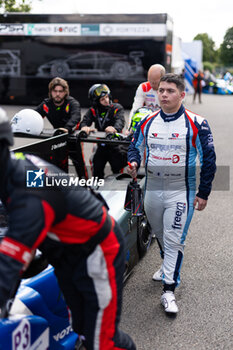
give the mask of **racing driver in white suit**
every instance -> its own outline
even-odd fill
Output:
[[[165,73],[165,69],[162,65],[158,64],[153,64],[149,69],[147,74],[148,80],[148,81],[141,83],[138,87],[135,95],[133,104],[129,116],[129,128],[131,125],[131,121],[132,117],[136,111],[137,110],[142,107],[147,107],[155,111],[159,109],[159,103],[157,94],[158,86],[160,79]]]
[[[144,202],[145,210],[150,224],[159,244],[163,261],[161,268],[154,274],[153,280],[163,280],[163,293],[161,297],[161,302],[166,312],[177,313],[178,309],[175,298],[174,292],[180,281],[180,273],[183,257],[185,240],[193,214],[194,208],[201,210],[205,209],[216,169],[215,161],[216,159],[212,134],[207,121],[202,117],[184,108],[182,101],[185,96],[183,80],[178,75],[169,73],[162,77],[159,84],[158,94],[161,110],[154,113],[141,121],[136,130],[128,152],[128,159],[132,166],[128,171],[132,177],[136,177],[144,149],[146,149],[146,192]],[[200,184],[196,195],[196,159],[198,153],[201,168],[200,175]]]

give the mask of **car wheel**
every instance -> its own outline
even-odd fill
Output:
[[[147,220],[146,215],[144,215],[137,218],[137,244],[139,256],[140,258],[144,256],[148,249],[150,245],[152,239],[152,235],[150,226]]]
[[[111,71],[113,78],[118,79],[125,79],[129,76],[130,68],[128,63],[124,62],[116,62],[112,67]]]
[[[55,77],[60,76],[58,77],[64,78],[68,75],[69,71],[69,67],[67,63],[63,62],[56,62],[58,63],[54,63],[51,67],[51,75]]]

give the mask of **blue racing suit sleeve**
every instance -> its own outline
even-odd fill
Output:
[[[198,132],[196,142],[197,149],[199,156],[201,168],[200,177],[200,184],[198,190],[197,196],[203,199],[207,200],[212,188],[212,182],[214,178],[216,170],[216,157],[213,140],[213,136],[207,121],[203,120],[201,124],[202,125],[195,123],[198,129]]]
[[[141,161],[145,147],[145,139],[143,129],[144,121],[145,123],[146,119],[145,117],[137,126],[135,133],[134,132],[133,137],[130,145],[128,149],[128,162],[132,163],[134,161],[138,164],[138,168],[140,167]]]

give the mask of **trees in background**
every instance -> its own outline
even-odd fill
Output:
[[[0,9],[2,13],[7,12],[30,12],[31,8],[31,0],[17,0],[19,1],[13,0],[0,0]]]
[[[208,69],[212,72],[216,70],[220,71],[224,71],[224,69],[233,70],[233,26],[227,30],[222,43],[219,49],[215,48],[215,43],[210,36],[206,33],[201,33],[196,35],[193,40],[201,40],[203,44],[203,61],[204,69]]]
[[[203,44],[203,61],[214,62],[216,62],[216,54],[215,43],[212,39],[207,33],[200,33],[195,36],[193,40],[201,40]]]
[[[221,44],[220,49],[220,60],[225,66],[229,66],[233,67],[233,27],[232,27],[228,29],[224,37],[223,43]]]

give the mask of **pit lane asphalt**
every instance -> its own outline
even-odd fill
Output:
[[[228,181],[228,171],[232,172],[233,162],[233,96],[203,95],[203,104],[193,104],[191,96],[186,97],[185,106],[189,109],[207,118],[213,133],[216,152],[218,169],[214,189],[211,194],[206,209],[202,212],[195,212],[186,241],[186,245],[181,273],[181,285],[176,291],[176,297],[179,310],[177,317],[168,317],[160,304],[160,297],[162,289],[161,283],[152,281],[152,276],[155,270],[159,268],[161,262],[158,247],[154,241],[147,254],[134,269],[132,274],[126,283],[124,289],[122,314],[120,328],[132,336],[139,350],[233,350],[233,344],[233,278],[232,274],[233,268],[233,208],[232,175]],[[23,106],[3,106],[8,112],[10,119]]]

